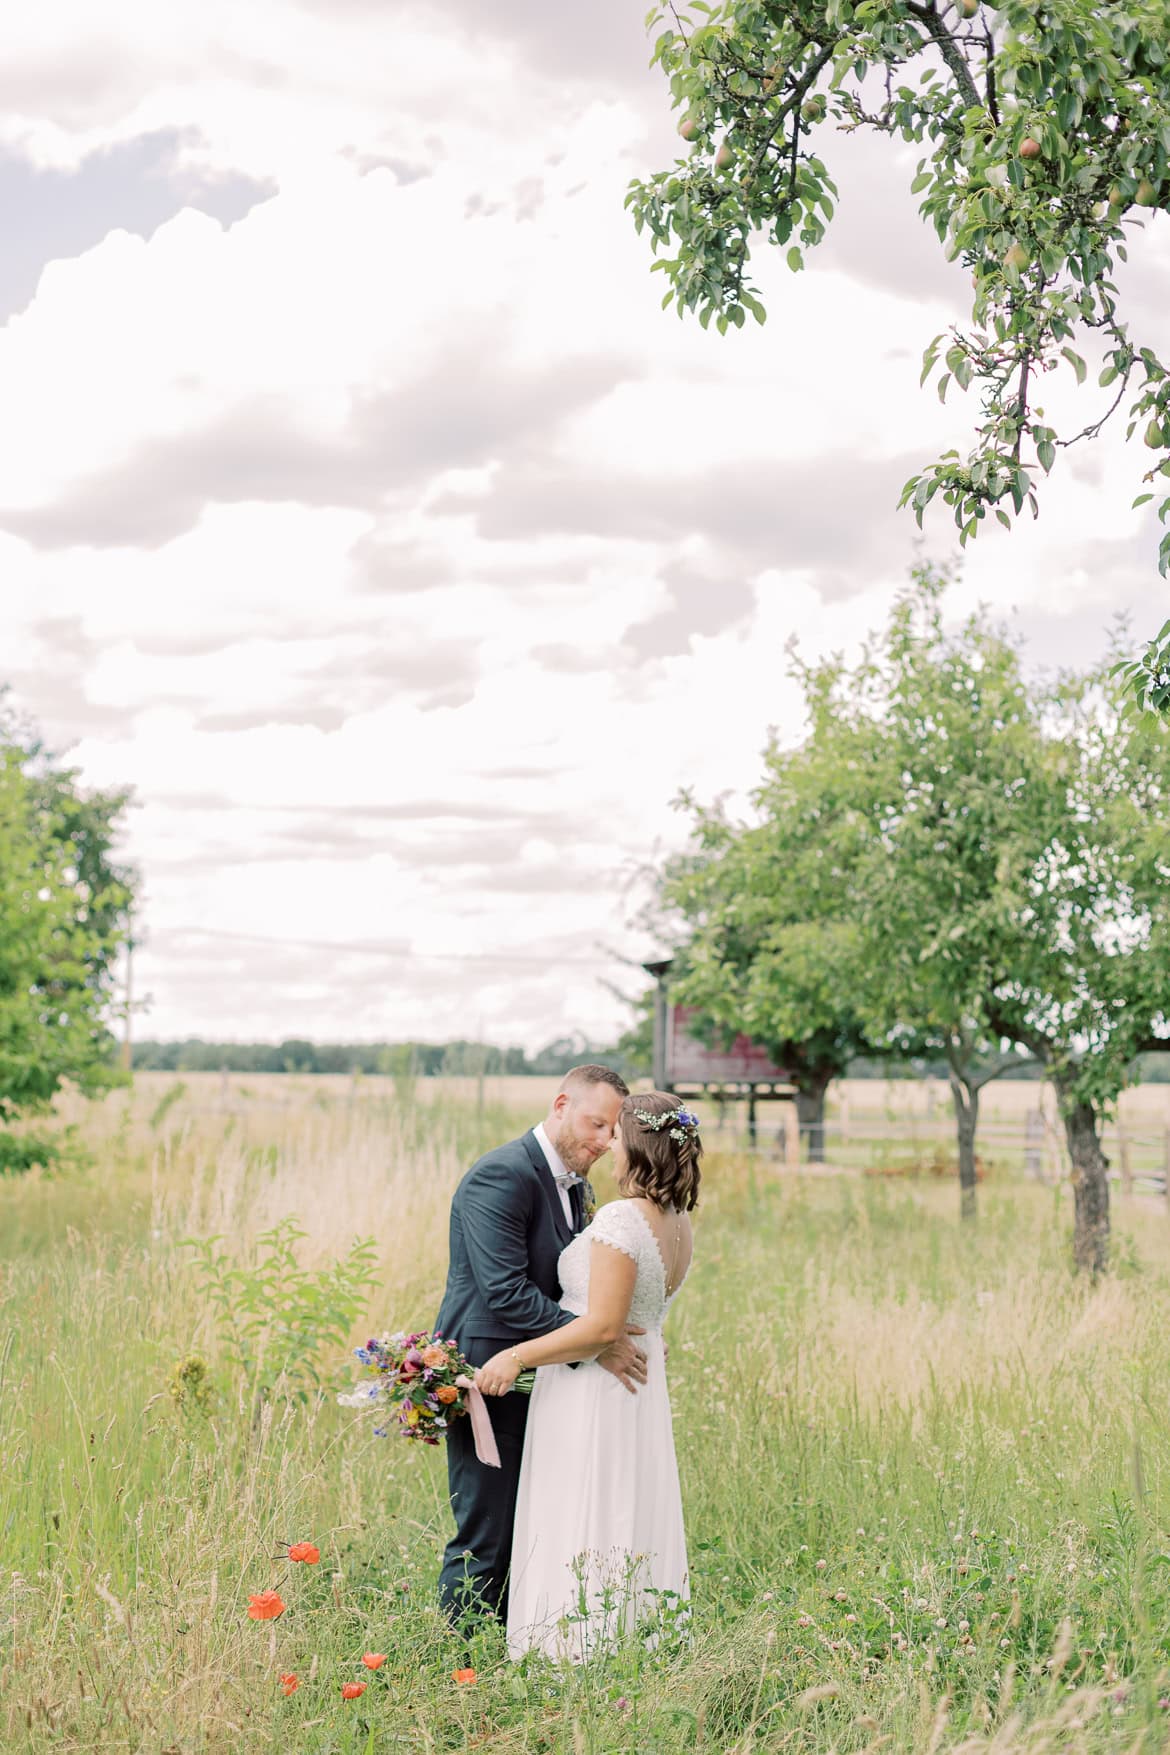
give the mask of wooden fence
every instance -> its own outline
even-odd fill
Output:
[[[837,1167],[895,1171],[914,1166],[941,1170],[957,1160],[955,1129],[949,1104],[938,1103],[923,1113],[861,1110],[844,1096],[831,1106],[821,1130],[824,1162]],[[1067,1179],[1070,1167],[1064,1132],[1051,1093],[1042,1093],[1040,1102],[1017,1117],[990,1116],[979,1121],[976,1156],[984,1170],[1011,1169],[1050,1185]],[[1155,1113],[1111,1121],[1102,1128],[1102,1146],[1110,1163],[1109,1178],[1120,1185],[1122,1193],[1158,1195],[1170,1202],[1170,1122]],[[786,1102],[759,1105],[754,1147],[748,1137],[744,1104],[716,1105],[712,1121],[715,1140],[795,1165],[809,1160],[809,1126],[797,1130],[794,1106]]]

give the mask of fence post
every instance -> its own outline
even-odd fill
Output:
[[[1065,1173],[1065,1160],[1061,1138],[1062,1118],[1054,1089],[1046,1083],[1042,1088],[1042,1111],[1045,1126],[1046,1166],[1051,1168],[1051,1182],[1060,1183]]]
[[[839,1101],[839,1108],[838,1125],[839,1137],[842,1143],[847,1143],[849,1138],[850,1105],[848,1092],[842,1090]]]
[[[1027,1111],[1025,1121],[1025,1174],[1035,1179],[1043,1179],[1042,1148],[1044,1133],[1044,1121],[1039,1109],[1032,1108]]]
[[[1127,1197],[1132,1195],[1133,1185],[1130,1140],[1119,1117],[1117,1125],[1122,1191]]]
[[[1163,1145],[1163,1157],[1164,1197],[1170,1206],[1170,1125],[1165,1129]]]
[[[785,1156],[787,1165],[794,1168],[799,1167],[801,1160],[801,1149],[799,1117],[795,1101],[789,1101],[786,1105],[788,1113],[785,1119]]]

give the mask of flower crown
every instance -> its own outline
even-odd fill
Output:
[[[635,1119],[651,1132],[658,1132],[669,1125],[669,1137],[680,1144],[689,1138],[697,1138],[699,1131],[699,1117],[684,1107],[655,1114],[637,1109],[633,1111]]]

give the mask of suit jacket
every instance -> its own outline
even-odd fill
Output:
[[[565,1217],[556,1183],[533,1131],[488,1152],[464,1175],[453,1198],[450,1223],[450,1257],[446,1288],[435,1327],[445,1338],[454,1339],[471,1364],[480,1365],[502,1348],[547,1332],[575,1319],[559,1306],[558,1257],[575,1233]]]

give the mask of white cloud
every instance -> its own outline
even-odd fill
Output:
[[[166,127],[197,169],[270,180],[277,191],[229,227],[187,208],[144,239],[122,231],[44,270],[34,302],[0,330],[0,649],[19,696],[98,784],[134,783],[139,797],[127,839],[146,876],[144,981],[156,1033],[350,1035],[487,1032],[534,1043],[574,1026],[602,1033],[622,1020],[596,977],[613,973],[597,942],[638,950],[622,889],[630,868],[682,834],[670,801],[684,783],[707,795],[750,787],[769,726],[795,736],[801,713],[783,647],[795,632],[806,654],[855,646],[884,612],[916,549],[913,522],[893,510],[900,470],[963,438],[971,410],[917,390],[919,353],[964,292],[913,214],[851,141],[833,144],[843,183],[842,215],[823,263],[794,280],[777,259],[762,263],[769,324],[722,340],[659,310],[661,282],[621,208],[626,181],[674,148],[656,76],[629,72],[625,9],[602,1],[587,50],[564,43],[541,4],[468,29],[462,12],[262,0],[247,8],[131,5],[100,17],[78,0],[10,24],[0,83],[9,118],[0,139],[64,171],[101,149]],[[1027,632],[1059,626],[1062,655],[1090,657],[1116,598],[1138,603],[1145,586],[1132,499],[1136,462],[1112,437],[1096,448],[1090,475],[1061,464],[1036,527],[978,545],[957,601],[1018,605]],[[927,527],[934,553],[954,544],[942,512]],[[321,950],[324,942],[382,946],[385,954]]]

